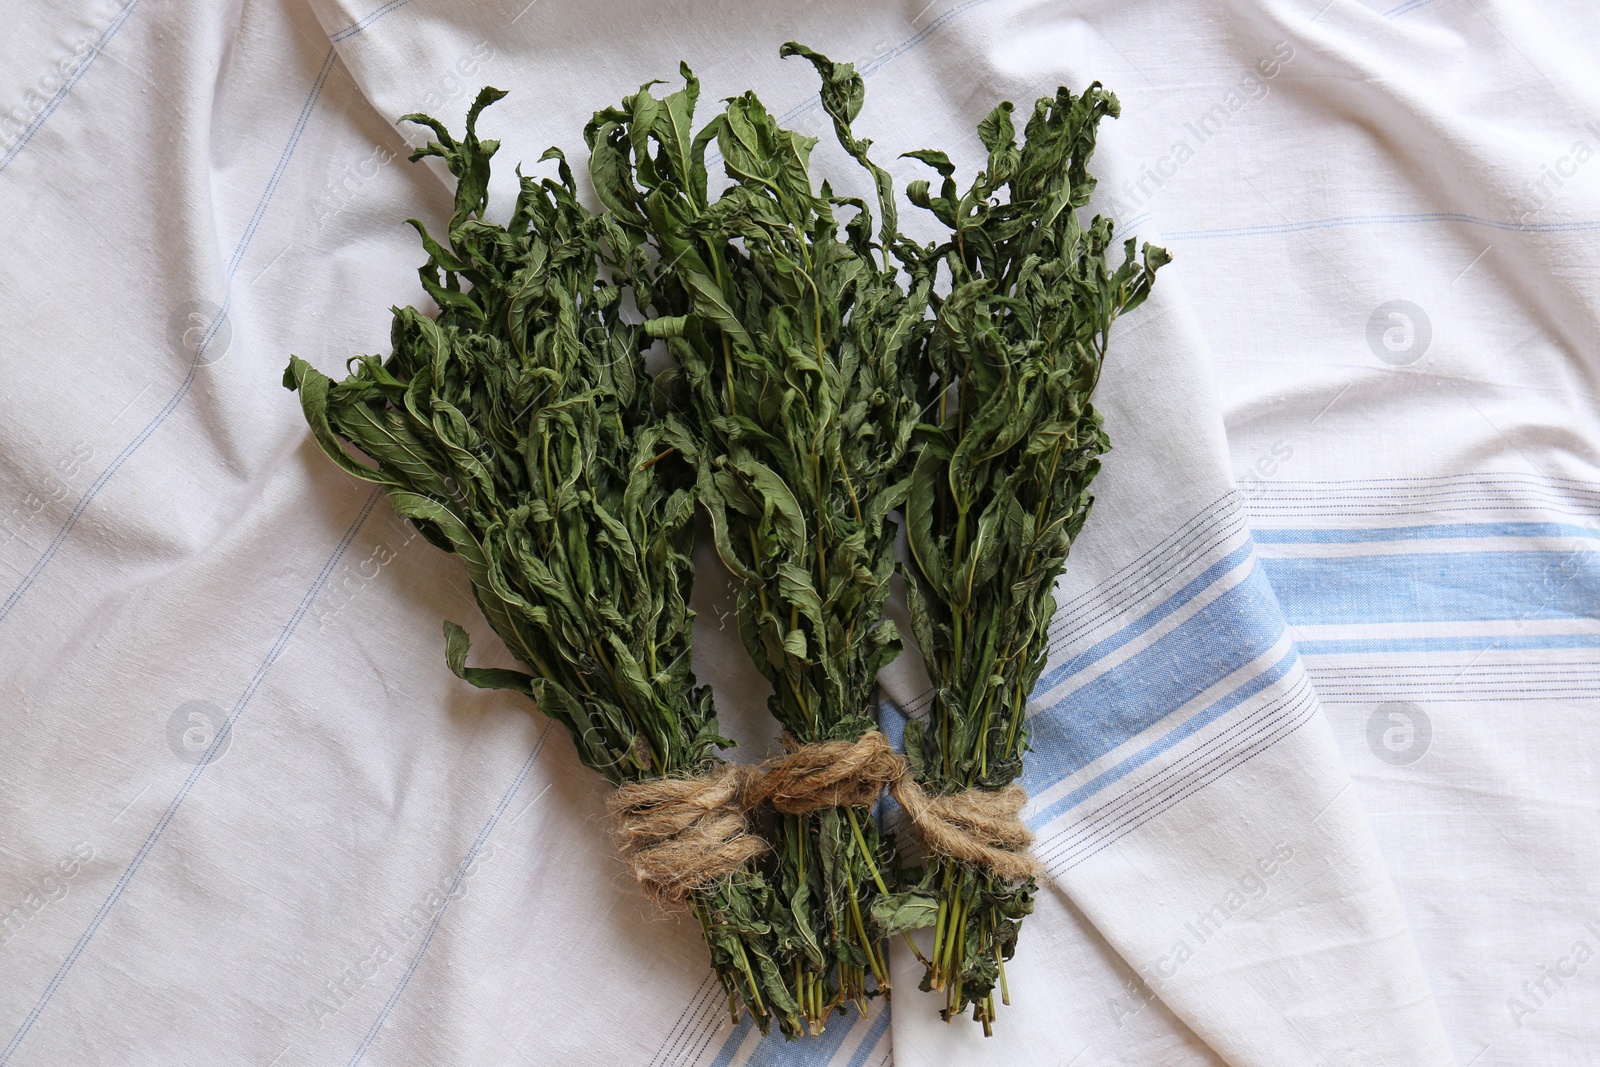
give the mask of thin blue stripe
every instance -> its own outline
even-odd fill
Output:
[[[1325,557],[1266,557],[1261,560],[1291,625],[1353,625],[1400,622],[1462,622],[1513,619],[1571,619],[1600,618],[1600,554],[1589,552],[1526,551],[1522,552],[1461,552]]]
[[[1126,220],[1120,222],[1120,226],[1124,231],[1137,228],[1152,217],[1152,212],[1141,212]]]
[[[747,1067],[825,1067],[832,1061],[848,1035],[866,1022],[853,1012],[845,1017],[835,1015],[820,1036],[792,1042],[775,1032],[764,1036],[747,1062]]]
[[[877,1017],[873,1021],[872,1026],[848,1062],[847,1067],[864,1067],[868,1059],[881,1042],[890,1024],[892,1004],[885,1002]]]
[[[1030,795],[1036,795],[1162,721],[1184,705],[1263,655],[1284,633],[1282,611],[1261,566],[1252,566],[1246,578],[1152,645],[1073,692],[1030,721],[1029,744],[1033,750],[1023,782]]]
[[[1302,655],[1331,655],[1392,652],[1397,653],[1419,653],[1494,650],[1528,650],[1600,647],[1600,632],[1576,634],[1524,635],[1469,635],[1438,637],[1359,638],[1297,641],[1297,646]]]
[[[1563,223],[1518,224],[1460,213],[1432,212],[1426,213],[1379,215],[1342,216],[1291,223],[1167,232],[1162,235],[1167,240],[1177,241],[1288,234],[1311,230],[1378,225],[1402,225],[1444,222],[1458,222],[1506,232],[1546,234],[1592,232],[1600,229],[1600,221],[1579,221]]]
[[[1318,488],[1333,486],[1343,489],[1379,489],[1405,491],[1419,491],[1437,488],[1473,488],[1504,484],[1547,486],[1559,485],[1576,487],[1588,492],[1600,492],[1600,482],[1549,475],[1530,476],[1505,474],[1496,472],[1481,472],[1433,476],[1415,476],[1355,479],[1325,479],[1309,482],[1294,482],[1284,483],[1287,487]],[[1259,488],[1280,488],[1272,483],[1264,483]]]
[[[190,772],[174,798],[147,837],[48,984],[40,999],[0,1055],[0,1067],[4,1067],[43,1012],[63,980],[70,972],[182,806],[192,789],[214,758],[217,748],[230,738],[236,724],[348,547],[367,519],[383,491],[375,489],[369,494],[363,507],[304,595],[233,708],[224,727],[216,732],[210,747]]]
[[[245,254],[254,237],[303,134],[336,58],[336,51],[330,48],[298,115],[289,140],[282,151],[262,196],[259,200],[232,255],[226,273],[227,280],[230,284],[241,264]]]
[[[1038,812],[1029,819],[1030,828],[1037,829],[1099,792],[1280,680],[1296,662],[1297,652],[1292,648],[1268,670],[1245,683],[1214,704],[1209,705],[1168,733]]]
[[[0,160],[0,173],[7,168],[59,106],[112,39],[120,30],[140,0],[132,0],[118,13],[93,45],[80,64],[53,95],[48,103],[25,129],[17,141]]]
[[[1542,538],[1575,537],[1600,540],[1600,531],[1575,524],[1544,522],[1519,523],[1474,523],[1422,525],[1366,529],[1258,529],[1251,532],[1256,544],[1318,544],[1388,542],[1395,541],[1508,537]]]
[[[968,0],[943,13],[921,31],[889,52],[869,60],[859,69],[864,78],[892,62],[901,55],[915,48],[949,22],[970,10],[988,3],[990,0]]]
[[[1211,566],[1150,612],[1115,633],[1108,636],[1071,660],[1045,673],[1034,689],[1035,695],[1046,692],[1070,676],[1084,669],[1143,634],[1187,604],[1245,561],[1251,552],[1251,545],[1244,544]]]
[[[943,13],[921,31],[882,55],[871,58],[857,68],[858,73],[865,79],[916,47],[952,20],[972,9],[986,4],[991,0],[968,0]],[[777,120],[780,125],[791,122],[796,118],[820,106],[820,94],[815,94],[781,114]]]
[[[362,32],[390,13],[409,4],[413,0],[391,0],[358,21],[330,36],[330,40],[336,43]]]
[[[727,1067],[754,1027],[754,1023],[749,1016],[745,1015],[737,1026],[731,1030],[709,1067]]]
[[[420,946],[412,958],[404,974],[352,1057],[346,1067],[357,1067],[383,1027],[394,1007],[408,986],[430,944],[456,891],[470,866],[491,834],[510,803],[520,790],[551,731],[552,723],[547,721],[527,759],[457,868],[456,873],[442,904],[435,913]]]
[[[165,422],[187,394],[200,368],[205,352],[226,317],[232,298],[231,282],[298,144],[333,64],[335,52],[331,47],[303,106],[290,138],[230,260],[225,279],[227,289],[222,306],[201,338],[186,375],[171,398],[95,480],[76,504],[63,525],[44,552],[0,607],[0,622],[4,621],[54,557],[89,505],[108,482]]]

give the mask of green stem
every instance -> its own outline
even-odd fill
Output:
[[[964,955],[962,948],[964,943],[968,911],[964,898],[960,905],[960,915],[951,952],[952,964],[949,1004],[953,1015],[961,1001],[963,978],[961,967]]]
[[[890,891],[868,847],[855,811],[852,807],[844,807],[857,848],[865,863],[872,878],[880,893],[886,897]],[[862,948],[867,954],[880,989],[886,992],[890,989],[890,981],[887,970],[886,960],[880,963],[874,943],[860,918],[853,880],[850,885],[851,891],[851,907],[856,910],[856,917],[863,941]]]
[[[861,945],[867,956],[870,969],[880,988],[886,988],[888,984],[886,975],[877,954],[874,950],[874,943],[868,932],[860,911],[854,881],[847,875],[850,891],[850,915],[861,941]],[[841,980],[841,993],[845,984]]]
[[[857,846],[881,894],[888,895],[890,891],[887,886],[873,859],[871,851],[867,847],[862,831],[853,808],[845,807],[844,810],[850,823]]]

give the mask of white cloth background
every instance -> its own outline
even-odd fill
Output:
[[[1525,1067],[1600,1063],[1600,915],[1594,678],[1600,674],[1600,480],[1593,233],[1600,225],[1600,127],[1592,75],[1600,31],[1581,3],[1469,0],[1235,0],[1219,5],[981,0],[769,7],[691,0],[674,3],[101,0],[0,9],[0,914],[0,1065],[638,1064],[659,1067],[928,1064]],[[557,143],[579,162],[588,113],[689,61],[711,101],[753,87],[786,123],[824,134],[810,66],[776,59],[788,38],[859,63],[869,88],[860,126],[885,164],[904,149],[942,147],[969,175],[980,160],[972,127],[992,105],[1098,79],[1120,95],[1125,116],[1102,129],[1097,207],[1175,254],[1148,306],[1119,326],[1099,398],[1114,445],[1065,581],[1051,665],[1036,697],[1030,812],[1050,875],[1008,974],[1013,997],[993,1039],[938,1020],[907,955],[896,953],[894,1009],[835,1021],[822,1038],[791,1045],[724,1022],[694,928],[657,917],[622,875],[598,819],[602,789],[562,736],[507,695],[474,691],[443,669],[440,619],[464,621],[493,649],[452,566],[315,450],[280,373],[291,351],[332,373],[353,353],[386,351],[390,305],[420,302],[411,214],[440,232],[449,199],[442,172],[409,163],[401,113],[428,110],[456,128],[480,84],[512,90],[481,125],[504,142],[493,192],[507,209],[512,165]],[[730,625],[726,581],[708,557],[698,589],[697,664],[749,759],[772,743]],[[923,687],[910,657],[885,676],[886,696],[915,714]],[[836,185],[856,180],[836,151],[818,151]]]

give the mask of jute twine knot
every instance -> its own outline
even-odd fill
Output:
[[[726,763],[703,777],[688,779],[660,779],[626,784],[614,790],[607,800],[607,813],[613,820],[619,845],[641,887],[662,907],[684,905],[695,891],[744,868],[770,847],[762,838],[749,833],[743,794],[749,769]]]
[[[765,804],[783,813],[806,814],[830,807],[868,807],[885,787],[906,812],[928,851],[981,867],[1009,882],[1035,877],[1041,868],[1028,851],[1033,837],[1019,818],[1028,796],[1016,782],[996,791],[974,788],[943,796],[928,795],[914,779],[906,761],[879,731],[869,731],[855,742],[833,741],[799,745],[786,735],[788,751],[754,769],[726,763],[701,778],[667,778],[626,784],[614,790],[606,802],[621,849],[639,883],[658,904],[669,908],[686,903],[696,891],[742,869],[771,846],[749,831],[747,811]]]
[[[909,774],[890,786],[892,794],[911,819],[928,850],[985,868],[1004,881],[1019,881],[1038,876],[1041,867],[1029,851],[1033,836],[1019,817],[1028,799],[1023,787],[1014,782],[997,791],[972,788],[951,795],[929,796]]]
[[[765,761],[747,783],[744,799],[748,808],[767,804],[778,811],[791,814],[808,814],[831,806],[866,807],[874,803],[884,787],[906,776],[907,770],[904,758],[893,750],[883,733],[871,730],[854,742],[839,740],[799,745],[786,731],[783,740],[788,753]]]
[[[782,812],[802,814],[833,806],[870,807],[885,786],[905,811],[929,851],[983,867],[1006,881],[1021,881],[1039,874],[1039,865],[1029,852],[1033,837],[1019,817],[1028,795],[1016,782],[996,791],[974,788],[943,796],[928,795],[914,778],[904,757],[895,751],[880,731],[869,731],[855,742],[835,741],[798,745],[786,737],[792,751],[765,762],[747,783],[744,800],[749,807],[765,803]]]

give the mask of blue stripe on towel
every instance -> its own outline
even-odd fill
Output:
[[[1023,782],[1033,796],[1152,727],[1197,696],[1260,657],[1283,635],[1283,616],[1271,586],[1260,566],[1252,566],[1244,579],[1157,642],[1069,694],[1031,720],[1029,766]]]
[[[1518,522],[1514,523],[1477,523],[1435,524],[1366,529],[1256,529],[1251,534],[1256,544],[1308,544],[1363,543],[1416,540],[1516,537],[1539,538],[1577,537],[1600,541],[1600,530],[1574,524],[1545,522]]]
[[[1403,622],[1457,622],[1514,619],[1579,619],[1600,617],[1600,553],[1527,551],[1523,552],[1427,553],[1307,558],[1264,558],[1261,564],[1283,604],[1290,625],[1356,625]]]
[[[1284,677],[1297,661],[1297,653],[1291,648],[1271,668],[1257,675],[1221,699],[1207,706],[1175,728],[1066,795],[1041,809],[1028,819],[1030,828],[1037,829],[1096,794],[1242,704]]]

